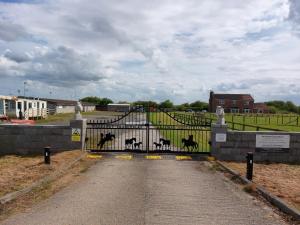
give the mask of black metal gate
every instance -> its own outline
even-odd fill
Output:
[[[101,115],[101,118],[88,120],[87,127],[86,149],[92,151],[120,151],[168,153],[182,153],[186,152],[193,153],[210,153],[210,133],[211,119],[206,118],[202,113],[186,112],[179,112],[175,110],[167,109],[157,109],[150,107],[134,107],[131,111],[123,113],[113,112],[105,112],[106,115]]]

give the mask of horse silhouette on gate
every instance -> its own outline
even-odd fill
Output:
[[[162,146],[162,144],[155,142],[152,143],[155,145],[155,148],[160,150]]]
[[[182,138],[183,148],[183,149],[187,148],[189,151],[190,146],[192,149],[192,150],[196,150],[198,147],[198,143],[193,140],[193,135],[189,135],[188,139]]]
[[[160,138],[159,141],[159,143],[162,143],[162,147],[166,146],[165,147],[165,150],[170,149],[170,144],[171,144],[170,140],[164,139],[165,138]]]
[[[98,148],[100,145],[100,149],[102,149],[105,143],[109,141],[113,141],[115,139],[115,135],[110,133],[111,132],[107,133],[104,137],[104,135],[102,132],[100,135],[100,140],[97,145]]]
[[[130,139],[125,139],[125,148],[129,149],[128,148],[130,149],[130,146],[132,150],[134,147],[134,142],[136,142],[136,138],[134,137]]]

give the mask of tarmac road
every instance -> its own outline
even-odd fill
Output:
[[[130,160],[123,160],[105,157],[84,174],[82,179],[68,187],[24,213],[13,216],[0,224],[11,225],[93,225],[99,224],[108,225],[180,225],[256,225],[281,225],[286,223],[267,206],[245,193],[217,173],[208,169],[204,162],[196,161],[177,161],[170,157],[160,160],[146,160],[140,156]]]

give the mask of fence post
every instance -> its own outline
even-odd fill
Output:
[[[45,147],[44,150],[44,163],[46,164],[50,164],[51,160],[50,157],[51,151],[50,147]]]
[[[246,157],[247,161],[247,172],[246,177],[248,180],[252,180],[253,176],[253,152],[248,152]]]

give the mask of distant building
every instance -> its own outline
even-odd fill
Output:
[[[81,102],[83,107],[83,112],[89,112],[97,110],[96,109],[96,104],[88,102]]]
[[[253,112],[256,113],[270,113],[269,107],[264,103],[254,103],[254,107]]]
[[[107,111],[123,112],[129,112],[131,108],[130,104],[121,104],[111,103],[107,105]]]
[[[52,114],[69,113],[75,113],[75,108],[77,104],[77,101],[73,100],[54,99],[51,99],[43,98],[43,100],[47,101],[48,111],[49,114],[54,115]],[[81,102],[83,107],[83,112],[87,112],[94,111],[95,109],[95,104],[86,102]]]
[[[0,116],[6,116],[10,118],[29,119],[33,119],[39,117],[43,118],[47,117],[47,102],[38,98],[30,97],[18,96],[0,96]]]
[[[74,113],[75,111],[75,107],[77,103],[77,101],[71,100],[53,99],[42,98],[47,102],[48,113],[52,115],[54,114],[67,113]]]
[[[210,92],[209,105],[209,112],[215,112],[217,106],[222,106],[224,109],[225,113],[250,113],[254,112],[254,101],[253,97],[249,94],[216,94],[212,91]]]

